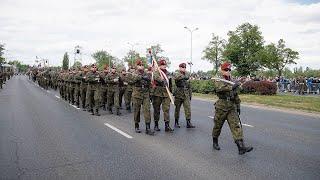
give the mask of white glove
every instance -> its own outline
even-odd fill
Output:
[[[117,82],[120,80],[117,78],[112,81]]]
[[[128,83],[126,82],[124,82],[124,85],[128,85]]]

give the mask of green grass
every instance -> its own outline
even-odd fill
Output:
[[[264,96],[258,95],[250,95],[244,94],[246,95],[240,95],[240,98],[243,103],[252,104],[257,104],[270,106],[275,107],[279,107],[283,108],[301,110],[311,112],[320,112],[320,96],[305,96],[283,95]],[[193,93],[194,97],[202,98],[205,99],[216,100],[218,96],[210,94],[205,94]]]

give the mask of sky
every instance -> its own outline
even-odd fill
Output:
[[[205,71],[213,69],[213,65],[201,59],[203,49],[209,44],[212,32],[227,40],[227,31],[234,30],[242,23],[248,22],[259,26],[266,43],[276,42],[281,38],[285,40],[287,47],[299,52],[300,56],[296,66],[291,64],[290,68],[298,66],[309,67],[320,70],[320,1],[310,0],[226,0],[222,1],[214,0],[130,0],[56,0],[52,1],[44,0],[0,0],[0,43],[5,43],[5,56],[9,60],[18,59],[33,66],[37,57],[49,59],[50,65],[61,65],[64,52],[68,52],[72,61],[74,57],[74,47],[78,45],[82,47],[82,64],[94,63],[91,54],[98,50],[106,50],[118,58],[123,58],[132,47],[127,43],[138,43],[133,49],[145,56],[146,47],[159,43],[165,51],[163,55],[169,57],[171,63],[170,70],[176,69],[181,62],[186,62],[190,60],[190,32],[183,28],[187,26],[191,29],[200,28],[193,32],[193,46],[192,50],[193,70],[201,70]]]

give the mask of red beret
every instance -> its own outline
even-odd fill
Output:
[[[148,69],[148,71],[152,71],[152,66],[149,66]]]
[[[136,62],[136,65],[139,66],[143,66],[143,60],[142,62],[139,58]]]
[[[96,67],[96,64],[92,64],[91,67]]]
[[[180,66],[178,67],[186,68],[186,63],[182,63],[178,65]]]
[[[227,62],[225,62],[221,64],[221,70],[223,70],[230,69],[231,71],[231,64]]]
[[[167,65],[167,63],[165,59],[161,59],[159,62],[159,65]]]

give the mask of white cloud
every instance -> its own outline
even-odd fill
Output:
[[[51,64],[59,65],[65,51],[72,53],[74,46],[79,45],[83,47],[84,53],[83,60],[86,64],[92,61],[90,54],[96,50],[105,49],[110,50],[113,55],[122,58],[130,48],[126,42],[137,42],[141,44],[134,48],[143,54],[148,46],[155,43],[161,43],[166,55],[172,60],[172,70],[182,61],[190,60],[190,35],[183,27],[199,27],[198,31],[194,32],[193,41],[193,58],[195,70],[209,70],[213,66],[205,61],[201,60],[202,51],[209,41],[212,32],[226,38],[228,30],[234,30],[240,23],[249,22],[258,25],[263,33],[266,43],[275,42],[281,38],[285,39],[287,46],[301,53],[298,62],[298,66],[320,68],[319,58],[320,46],[318,38],[320,34],[320,3],[308,5],[276,0],[249,0],[237,1],[229,0],[225,1],[203,0],[166,0],[160,1],[122,0],[114,1],[96,0],[88,1],[82,0],[72,1],[58,0],[54,1],[34,0],[0,0],[0,35],[1,43],[6,43],[6,47],[10,53],[31,64],[36,55],[50,59]]]

